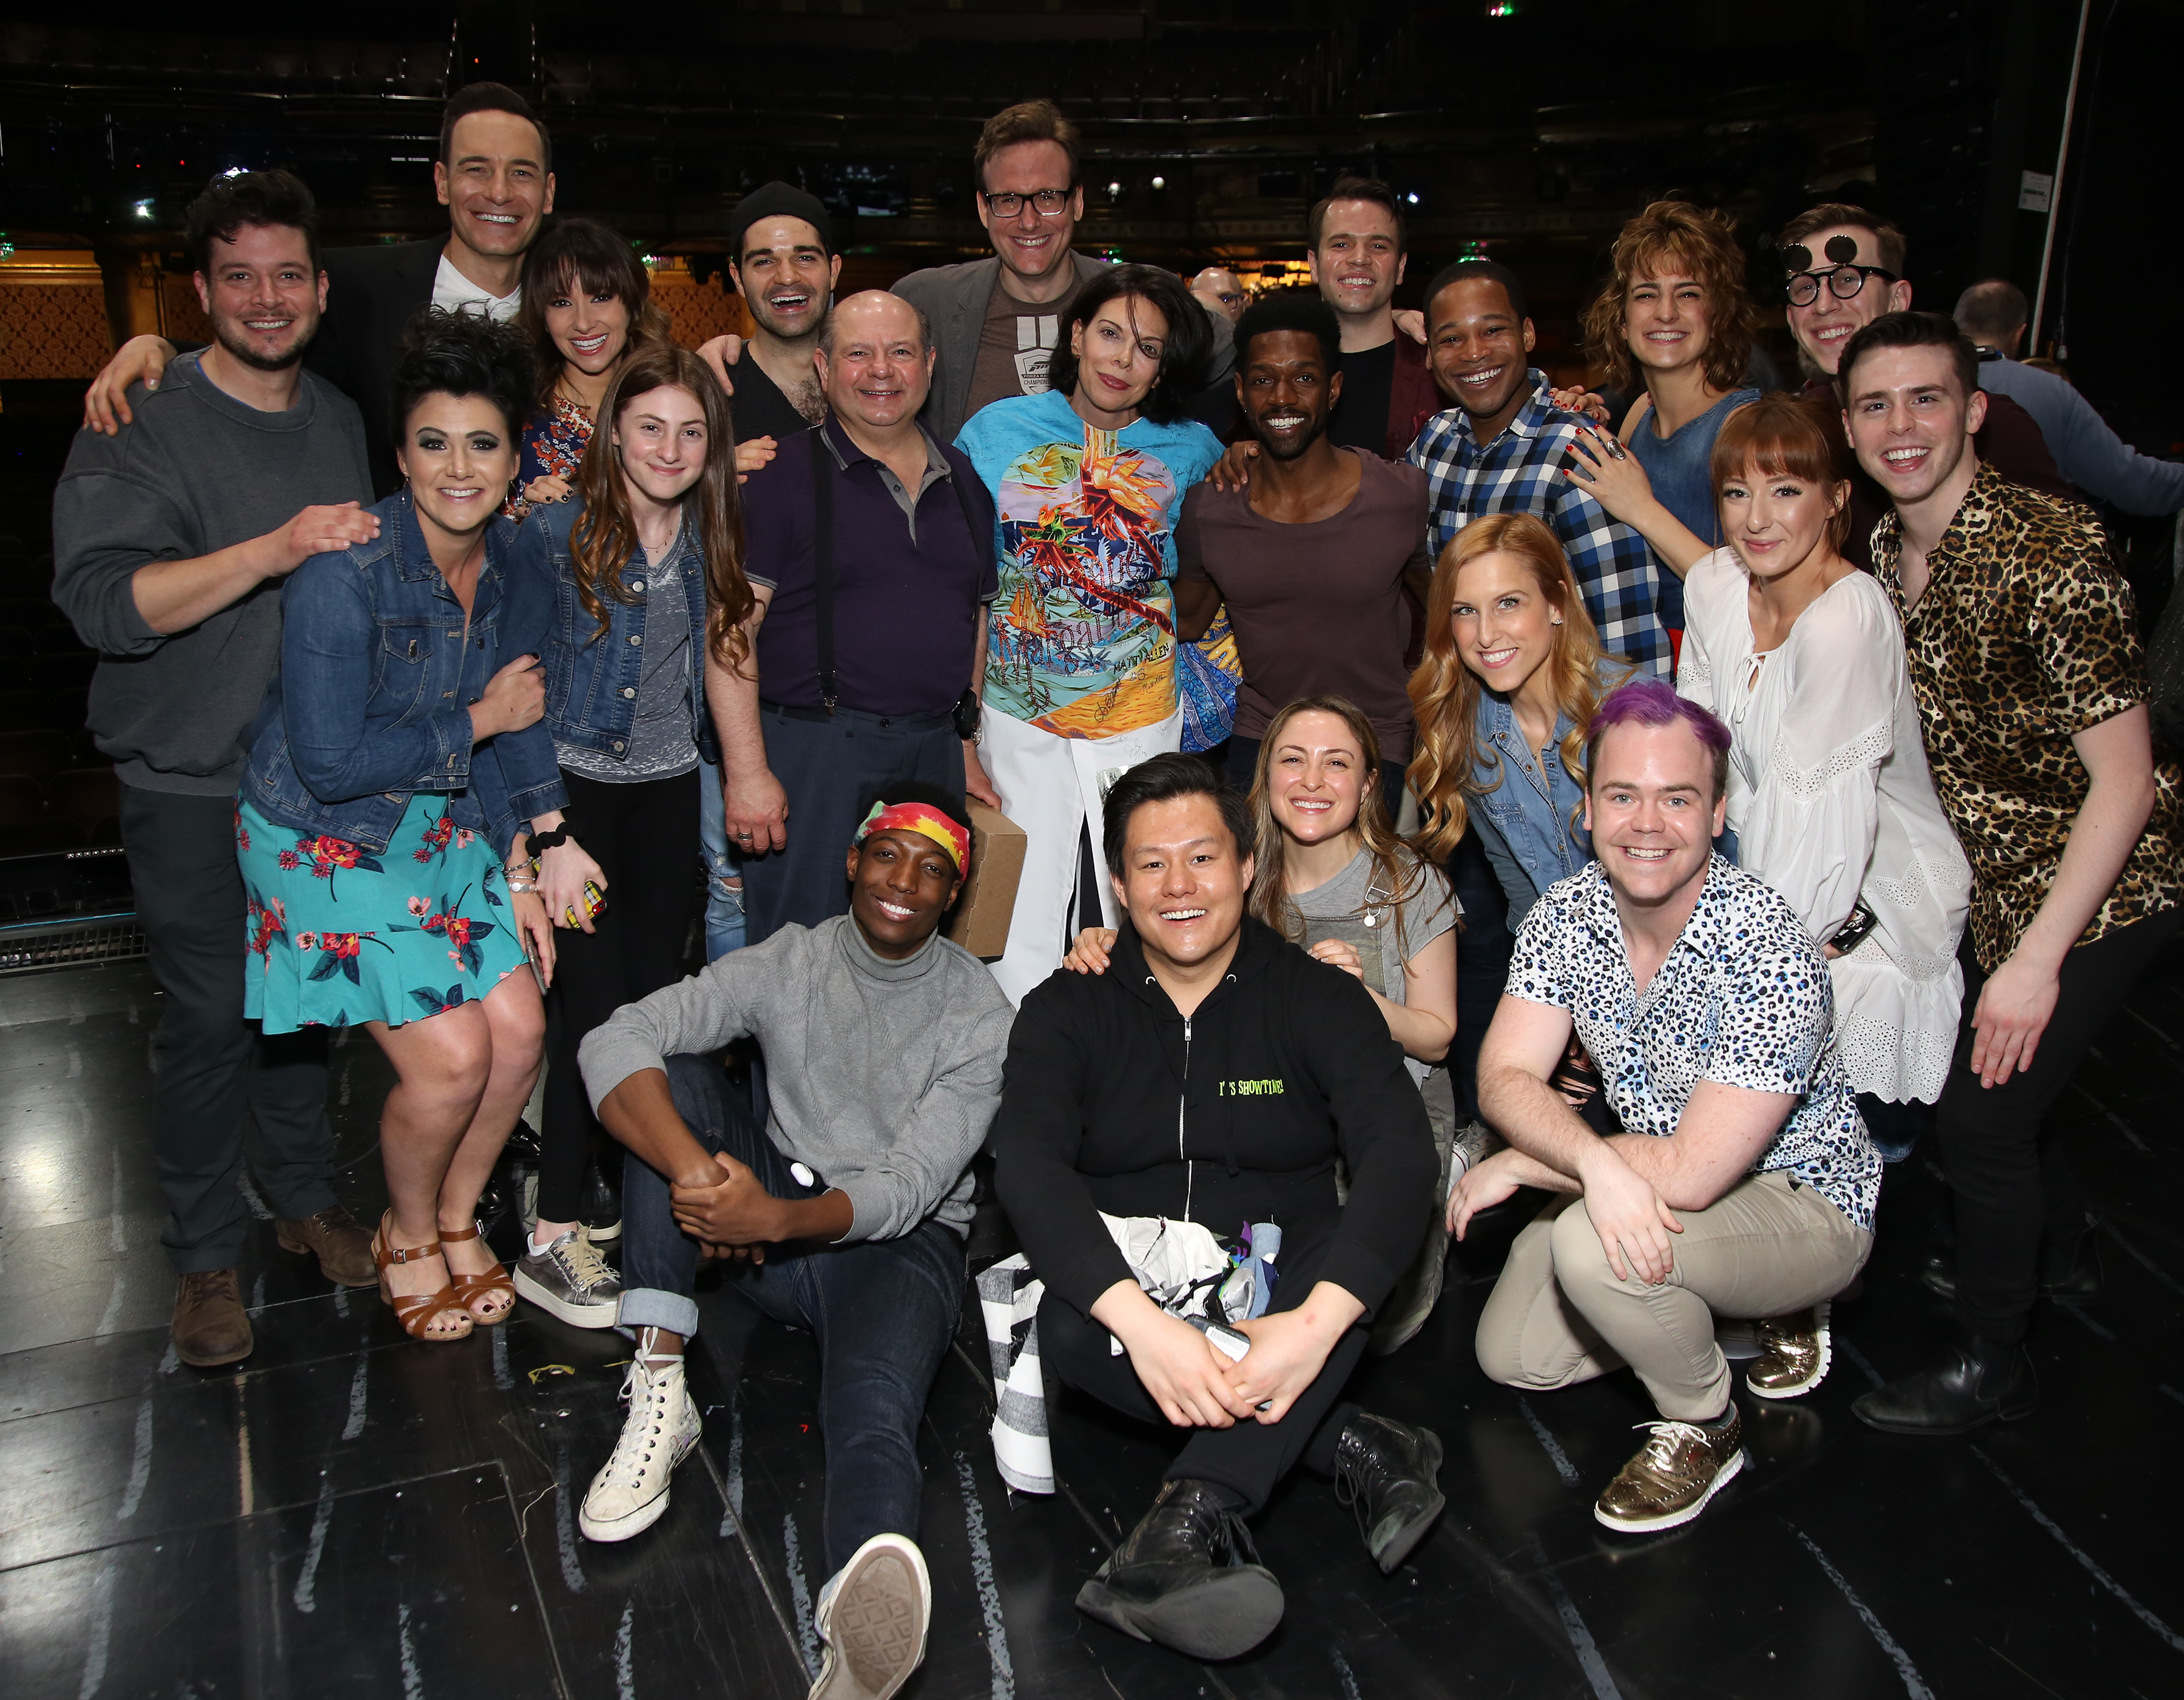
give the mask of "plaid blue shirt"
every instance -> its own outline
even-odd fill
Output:
[[[1460,408],[1447,409],[1427,421],[1410,450],[1408,459],[1429,477],[1430,542],[1435,559],[1455,532],[1475,518],[1498,512],[1527,512],[1544,521],[1557,536],[1597,630],[1602,649],[1664,677],[1670,676],[1670,643],[1658,613],[1660,571],[1646,543],[1634,530],[1609,516],[1579,482],[1562,476],[1581,416],[1552,405],[1546,374],[1535,369],[1527,372],[1534,391],[1501,436],[1482,447],[1474,441],[1468,416]]]

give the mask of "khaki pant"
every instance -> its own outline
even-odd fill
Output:
[[[1705,1211],[1677,1210],[1684,1232],[1671,1237],[1674,1268],[1660,1287],[1615,1278],[1581,1196],[1557,1199],[1518,1235],[1480,1318],[1475,1346],[1481,1365],[1493,1380],[1520,1388],[1546,1391],[1585,1381],[1628,1364],[1637,1372],[1664,1418],[1704,1422],[1721,1414],[1730,1398],[1730,1369],[1713,1338],[1713,1316],[1754,1318],[1786,1314],[1832,1296],[1849,1283],[1870,1254],[1872,1235],[1851,1224],[1822,1195],[1777,1171],[1748,1176]]]

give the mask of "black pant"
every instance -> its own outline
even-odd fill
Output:
[[[1319,1374],[1278,1424],[1242,1420],[1228,1429],[1192,1428],[1163,1479],[1205,1480],[1228,1491],[1246,1517],[1261,1509],[1282,1480],[1300,1463],[1322,1477],[1333,1475],[1337,1441],[1357,1409],[1340,1396],[1366,1349],[1370,1317],[1346,1330],[1329,1354]],[[1127,1355],[1112,1352],[1110,1332],[1050,1291],[1039,1306],[1037,1319],[1041,1364],[1066,1383],[1136,1419],[1168,1428],[1166,1418],[1139,1379]],[[1301,1306],[1315,1283],[1318,1257],[1311,1240],[1325,1240],[1325,1234],[1297,1235],[1301,1262],[1285,1270],[1275,1289],[1273,1312]]]
[[[2046,1112],[2068,1085],[2089,1046],[2110,1028],[2144,967],[2184,923],[2184,911],[2173,910],[2072,949],[2064,961],[2054,1012],[2040,1038],[2031,1069],[1989,1090],[1969,1067],[1973,1013],[1986,977],[1975,956],[1968,931],[1958,954],[1964,977],[1964,1013],[1954,1065],[1937,1109],[1935,1128],[1954,1198],[1958,1252],[1958,1315],[1966,1329],[1989,1339],[2012,1344],[2022,1339],[2036,1294],[2042,1235],[2059,1245],[2072,1241],[2085,1230],[2085,1204],[2059,1130],[2044,1125]]]
[[[334,1139],[325,1110],[328,1052],[323,1028],[267,1038],[243,1015],[247,921],[244,888],[237,861],[234,799],[156,792],[125,784],[121,788],[120,826],[140,921],[146,931],[152,967],[166,999],[153,1045],[156,1068],[155,1154],[169,1212],[161,1239],[178,1274],[232,1268],[240,1262],[248,1216],[237,1186],[246,1109],[258,1129],[250,1168],[278,1218],[299,1221],[337,1203],[331,1183]]]
[[[597,1129],[577,1066],[578,1046],[586,1036],[619,1009],[679,978],[698,890],[699,805],[697,771],[666,779],[607,783],[564,770],[573,836],[606,875],[606,906],[590,935],[575,928],[556,930],[556,967],[549,1003],[549,1059],[544,1090],[538,1211],[541,1220],[575,1220],[581,1203],[583,1170]],[[601,1148],[617,1161],[621,1147],[602,1138]]]
[[[1248,793],[1254,781],[1256,765],[1263,739],[1235,735],[1222,747],[1225,752],[1223,774],[1228,783],[1240,793]],[[1391,829],[1401,811],[1407,770],[1404,763],[1384,756],[1380,774],[1381,795]]]
[[[1507,922],[1507,900],[1475,832],[1467,832],[1451,853],[1445,868],[1463,916],[1457,966],[1457,1027],[1448,1059],[1460,1118],[1467,1122],[1478,1115],[1476,1069],[1481,1045],[1505,987],[1514,938]]]
[[[803,717],[803,711],[763,704],[761,719],[769,766],[785,789],[788,808],[786,849],[744,859],[747,946],[757,945],[787,924],[813,925],[850,909],[845,854],[872,800],[895,783],[908,781],[938,787],[961,803],[965,779],[962,745],[948,716],[881,716],[844,709],[822,720]]]

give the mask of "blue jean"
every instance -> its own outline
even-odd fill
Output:
[[[812,1332],[820,1352],[819,1417],[827,1453],[825,1533],[828,1574],[838,1572],[865,1541],[879,1533],[918,1536],[922,1483],[916,1438],[929,1390],[958,1324],[967,1270],[964,1241],[930,1218],[900,1239],[827,1245],[807,1242],[769,1247],[766,1263],[731,1267],[738,1290],[770,1318]],[[642,1162],[626,1163],[623,1195],[622,1295],[618,1320],[624,1328],[660,1327],[690,1338],[699,1324],[694,1295],[699,1251],[672,1222],[669,1182]],[[771,1196],[787,1198],[814,1197],[826,1190],[823,1178],[803,1185],[714,1061],[682,1054],[666,1062],[675,1107],[701,1145],[747,1163]]]
[[[718,765],[701,759],[699,771],[701,845],[708,872],[705,930],[705,960],[709,964],[747,942],[740,859],[727,846],[722,772]]]

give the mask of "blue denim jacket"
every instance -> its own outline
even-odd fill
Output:
[[[1481,689],[1473,771],[1475,783],[1494,789],[1468,797],[1469,818],[1478,828],[1481,844],[1508,901],[1507,924],[1513,934],[1543,890],[1556,882],[1580,871],[1593,857],[1589,835],[1582,823],[1583,789],[1561,761],[1560,744],[1574,723],[1567,712],[1559,716],[1546,751],[1529,751],[1507,698]]]
[[[548,649],[542,657],[546,671],[546,724],[554,741],[614,757],[624,757],[635,718],[642,664],[646,594],[641,573],[624,580],[635,599],[627,605],[609,595],[599,598],[608,629],[594,637],[598,623],[578,600],[571,537],[584,504],[575,499],[535,507],[524,527],[542,538],[552,578],[553,606]],[[704,760],[717,761],[717,742],[705,710],[704,687],[707,581],[702,543],[687,521],[680,544],[687,566],[686,582],[698,592],[685,597],[691,627],[693,738]]]
[[[1513,934],[1540,895],[1552,884],[1579,872],[1594,858],[1589,833],[1583,823],[1584,790],[1561,760],[1561,744],[1574,723],[1567,712],[1558,716],[1548,747],[1541,752],[1529,751],[1509,700],[1497,693],[1481,689],[1474,765],[1474,782],[1494,789],[1468,797],[1469,817],[1479,828],[1481,844],[1508,901],[1507,926]],[[1626,662],[1603,656],[1596,671],[1596,690],[1601,697],[1635,675]],[[1733,863],[1737,859],[1735,834],[1725,827],[1714,848]]]
[[[465,644],[463,611],[431,559],[409,497],[399,492],[372,507],[382,529],[375,541],[306,561],[282,588],[282,663],[254,723],[243,794],[274,822],[383,850],[416,791],[447,794],[455,823],[484,833],[505,856],[521,822],[566,805],[566,795],[544,722],[473,748],[468,711],[499,667],[521,654],[543,654],[551,611],[551,580],[538,538],[497,517],[488,529]]]

